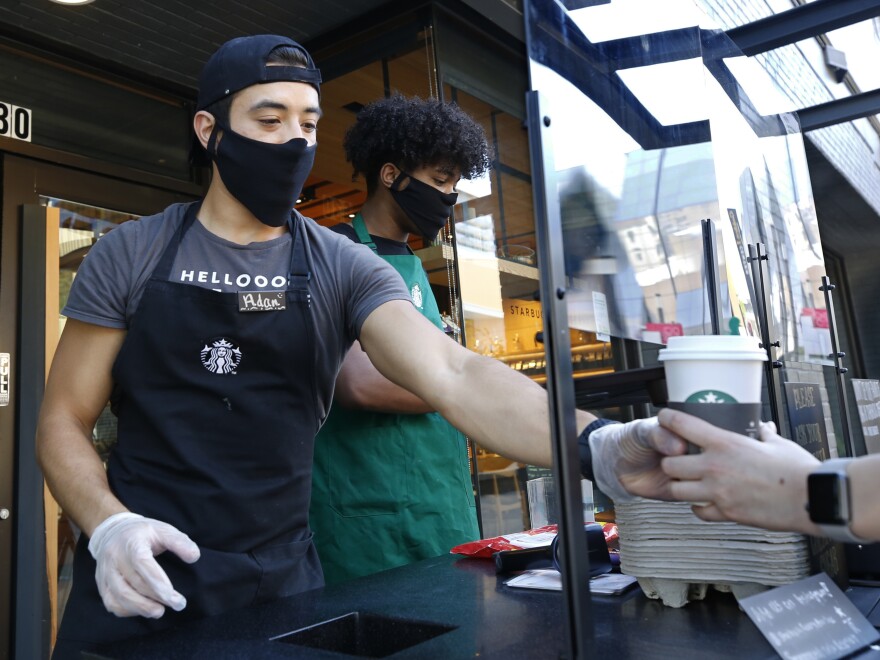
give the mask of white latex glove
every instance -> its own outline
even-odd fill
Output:
[[[629,502],[638,496],[656,499],[671,499],[670,487],[671,479],[661,468],[661,460],[664,456],[684,454],[686,450],[686,443],[659,425],[657,417],[628,422],[624,424],[610,424],[593,431],[589,437],[594,478],[601,491],[617,502]]]
[[[124,512],[107,517],[93,532],[88,548],[97,563],[96,580],[104,605],[109,612],[119,617],[140,616],[159,619],[164,613],[166,606],[180,612],[186,605],[186,599],[174,589],[167,575],[153,557],[169,549],[187,563],[192,563],[199,559],[200,553],[198,546],[187,536],[171,525],[130,512]]]

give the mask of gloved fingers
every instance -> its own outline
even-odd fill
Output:
[[[199,559],[200,555],[200,551],[198,545],[191,540],[190,537],[172,526],[164,523],[160,523],[154,526],[154,536],[151,549],[155,556],[166,550],[171,551],[186,563],[193,563]]]
[[[154,557],[168,549],[189,564],[200,557],[199,548],[188,536],[166,523],[126,512],[109,518],[96,528],[88,548],[97,561],[96,579],[106,609],[117,616],[141,616],[159,619],[164,613],[166,606],[180,612],[186,605],[186,598],[176,591],[167,575]]]
[[[638,435],[647,442],[652,432],[659,427],[659,423],[656,417],[649,417],[651,418],[646,418],[634,420],[631,424],[635,425],[635,430]]]
[[[590,434],[589,441],[594,454],[599,453],[605,456],[620,457],[624,460],[640,463],[644,461],[646,457],[653,457],[656,453],[651,445],[651,434],[657,427],[656,418],[634,420],[625,424],[611,424],[597,429]]]
[[[650,419],[640,420],[646,423],[639,427],[639,434],[648,447],[665,456],[674,456],[681,455],[687,452],[687,442],[671,431],[660,424],[658,418],[656,417]]]
[[[626,430],[632,432],[624,434],[624,438],[629,437],[636,442],[632,447],[640,451],[645,450],[653,452],[653,445],[654,435],[659,427],[656,417],[635,420],[625,425]]]
[[[621,473],[629,472],[632,468],[638,471],[658,465],[660,457],[653,446],[653,435],[658,427],[656,418],[636,420],[629,422],[623,426],[618,438],[619,446],[619,451],[622,461],[618,468]]]
[[[121,574],[115,572],[112,576],[106,577],[98,583],[99,591],[105,608],[111,613],[119,617],[141,616],[147,618],[159,619],[164,613],[165,608],[159,603],[144,595],[130,585]]]
[[[155,559],[149,549],[144,546],[134,551],[130,556],[130,561],[122,572],[122,575],[129,585],[144,596],[179,611],[186,607],[186,600],[180,593],[176,591],[167,575]]]

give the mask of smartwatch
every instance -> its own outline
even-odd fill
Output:
[[[818,468],[808,475],[807,481],[808,499],[807,509],[812,522],[816,523],[824,535],[836,541],[863,544],[871,543],[872,541],[858,537],[851,531],[852,513],[852,500],[847,468],[852,459],[839,458],[825,461]]]

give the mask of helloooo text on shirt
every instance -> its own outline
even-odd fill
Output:
[[[286,288],[288,281],[287,275],[281,275],[269,276],[244,273],[234,276],[228,273],[188,270],[182,270],[180,276],[180,282],[214,285],[242,290],[252,287],[259,289],[270,287],[274,289],[281,289]]]

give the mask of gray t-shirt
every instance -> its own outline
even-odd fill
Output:
[[[317,380],[322,420],[329,408],[336,376],[348,347],[359,335],[363,322],[376,307],[391,300],[412,300],[396,271],[368,249],[305,218],[303,224],[311,258],[311,309],[314,320],[318,371]],[[159,259],[182,221],[188,205],[176,203],[159,214],[124,223],[100,239],[90,251],[77,272],[63,314],[76,320],[112,328],[127,328]],[[196,220],[184,236],[171,271],[170,280],[222,291],[285,289],[292,249],[290,234],[265,242],[237,245],[212,234]]]

